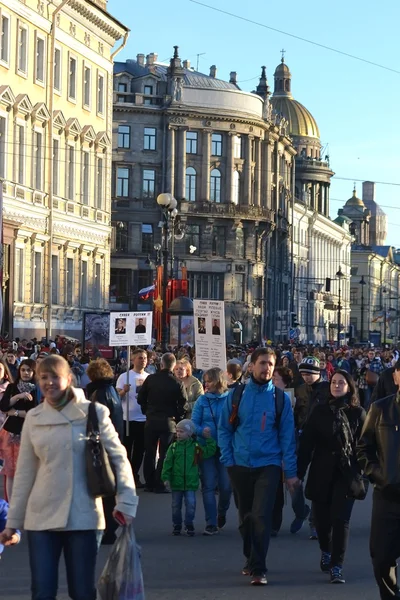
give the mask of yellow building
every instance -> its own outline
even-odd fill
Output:
[[[4,218],[3,297],[4,308],[3,329],[14,336],[27,337],[64,333],[80,338],[83,312],[107,309],[110,265],[111,153],[113,58],[126,42],[128,30],[107,12],[107,0],[0,0],[0,173]]]

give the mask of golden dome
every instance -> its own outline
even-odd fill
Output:
[[[293,99],[291,95],[274,95],[269,99],[276,112],[280,113],[289,121],[288,130],[291,136],[305,136],[320,139],[320,133],[316,121],[310,112],[299,102]]]
[[[356,193],[356,189],[354,187],[352,197],[346,202],[345,207],[359,207],[365,209],[365,206],[363,200],[357,197]]]

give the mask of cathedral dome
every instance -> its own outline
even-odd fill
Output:
[[[358,207],[364,209],[365,209],[365,206],[363,200],[357,197],[356,193],[356,189],[354,188],[352,197],[346,202],[345,207],[345,208]]]

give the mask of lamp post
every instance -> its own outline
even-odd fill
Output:
[[[383,299],[383,313],[384,321],[383,340],[383,344],[385,347],[386,343],[386,339],[387,321],[387,316],[386,299],[386,295],[389,291],[385,288],[382,289]]]
[[[338,291],[338,326],[337,343],[339,349],[340,347],[340,340],[341,318],[341,281],[344,276],[344,274],[341,270],[341,266],[339,266],[339,270],[336,274],[336,278],[338,279],[338,286],[339,284]]]
[[[169,256],[168,245],[168,237],[169,221],[177,216],[177,201],[170,193],[163,193],[157,196],[157,203],[161,209],[163,218],[162,226],[163,234],[162,260],[163,268],[162,301],[162,324],[161,322],[162,331],[161,340],[163,352],[167,350],[168,341],[167,336],[167,298],[168,276],[168,260]]]
[[[366,285],[366,281],[364,279],[364,275],[362,275],[359,283],[361,286],[361,327],[360,342],[364,342],[364,286]]]

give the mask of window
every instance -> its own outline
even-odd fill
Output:
[[[95,268],[95,273],[94,290],[93,297],[94,307],[99,308],[101,307],[101,265],[100,263],[96,263]]]
[[[221,203],[221,172],[217,169],[212,169],[210,176],[210,200],[217,203]]]
[[[73,306],[74,290],[74,258],[67,258],[66,287],[66,306]]]
[[[224,257],[226,253],[226,227],[222,226],[213,226],[212,252],[213,256],[220,256]]]
[[[61,49],[59,48],[55,48],[54,55],[54,86],[55,90],[61,92],[61,85],[62,77],[61,79],[62,69],[62,58]]]
[[[125,222],[120,222],[115,229],[115,252],[128,252],[128,244],[127,223]]]
[[[214,156],[222,156],[222,134],[214,134],[216,133],[212,134],[212,149],[211,154]]]
[[[17,182],[24,185],[25,179],[25,128],[21,125],[16,125],[16,140],[17,144],[16,159],[17,160],[16,171]]]
[[[130,126],[120,125],[119,124],[118,131],[118,148],[129,149],[130,147]]]
[[[52,255],[52,304],[56,306],[59,302],[59,261],[57,255]]]
[[[185,236],[186,253],[193,255],[200,255],[200,225],[186,225]]]
[[[144,95],[153,95],[153,86],[149,85],[145,85],[144,88]]]
[[[60,150],[60,144],[59,140],[55,139],[53,141],[53,194],[58,195],[59,193],[59,172]]]
[[[82,155],[82,201],[84,205],[89,205],[89,197],[90,163],[90,157],[88,152],[83,152]]]
[[[114,268],[111,269],[110,282],[110,296],[116,300],[114,301],[120,304],[122,303],[129,304],[131,300],[132,294],[131,290],[132,284],[132,271],[129,269],[122,269]],[[137,288],[141,290],[141,287]]]
[[[244,302],[245,298],[245,274],[239,273],[235,273],[234,277],[233,296],[233,301],[238,302]]]
[[[1,27],[0,50],[0,60],[3,62],[8,64],[9,60],[9,53],[10,31],[10,18],[2,14],[1,19]]]
[[[350,291],[350,303],[352,306],[358,304],[358,289],[356,288],[351,288]]]
[[[189,154],[197,154],[197,148],[198,136],[197,132],[190,132],[190,131],[186,133],[186,153]]]
[[[35,74],[36,82],[44,83],[45,79],[45,40],[37,36],[36,41],[36,61]]]
[[[232,200],[234,204],[238,205],[240,200],[240,175],[238,171],[234,171],[233,176],[233,189]]]
[[[149,170],[145,169],[143,172],[143,198],[154,198],[155,194],[155,170]]]
[[[118,92],[120,92],[126,94],[127,90],[127,84],[125,83],[118,83],[118,87],[117,88]],[[117,102],[122,103],[126,102],[127,101],[127,97],[124,95],[118,95],[117,98]]]
[[[195,201],[196,199],[196,172],[194,168],[189,166],[186,170],[186,199],[190,201]]]
[[[15,301],[19,302],[23,302],[24,298],[24,250],[21,248],[16,248],[16,253],[15,276]]]
[[[147,254],[153,253],[154,247],[153,225],[149,224],[142,224],[142,253]]]
[[[88,262],[86,261],[82,261],[81,266],[82,270],[81,271],[81,299],[80,303],[82,307],[86,307],[88,304]]]
[[[71,200],[75,200],[75,148],[72,146],[67,146],[67,187],[66,185],[67,191],[67,198]]]
[[[104,75],[100,73],[98,73],[97,90],[97,112],[101,114],[104,114]]]
[[[90,107],[91,99],[91,71],[90,67],[85,66],[84,69],[84,87],[83,98],[84,106],[86,107]]]
[[[103,201],[104,187],[103,183],[104,179],[104,159],[97,156],[96,163],[96,207],[101,209],[103,206]]]
[[[33,153],[33,185],[32,187],[38,190],[43,190],[43,138],[42,133],[35,131],[33,136],[34,140]]]
[[[18,27],[18,71],[23,72],[21,73],[27,74],[28,60],[28,54],[27,56],[28,48],[28,31],[25,26],[20,24]]]
[[[144,150],[148,150],[155,151],[156,149],[156,129],[154,128],[144,128]]]
[[[214,273],[195,273],[188,273],[189,287],[189,298],[223,300],[224,298],[224,275],[221,273],[214,274]]]
[[[35,251],[34,254],[34,292],[33,303],[41,303],[42,301],[43,282],[42,273],[42,253]]]
[[[129,168],[117,167],[117,197],[129,197]]]
[[[234,158],[239,159],[243,158],[242,153],[242,140],[241,136],[235,136],[234,139]]]
[[[77,59],[71,56],[69,58],[69,76],[68,91],[68,95],[70,100],[76,100],[76,84],[77,64]]]
[[[4,117],[0,117],[0,177],[5,177],[6,165],[6,120]]]

